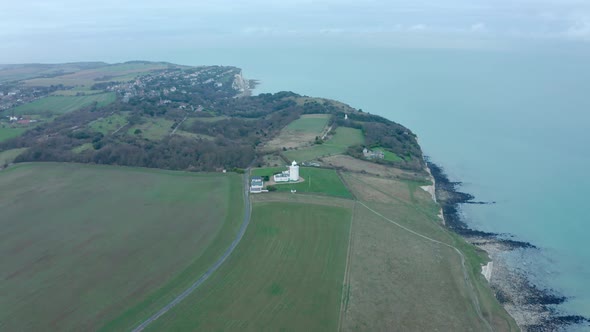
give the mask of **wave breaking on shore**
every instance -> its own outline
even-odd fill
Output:
[[[527,268],[526,259],[532,257],[540,255],[540,249],[531,243],[514,240],[511,235],[485,232],[473,229],[468,226],[461,213],[460,208],[461,204],[495,204],[495,202],[484,202],[474,201],[475,196],[459,191],[460,182],[451,182],[448,178],[443,169],[426,158],[427,165],[435,183],[433,187],[437,201],[441,206],[446,227],[460,235],[469,242],[486,251],[493,263],[493,274],[491,264],[481,270],[488,281],[497,299],[514,319],[523,331],[535,332],[540,331],[556,331],[568,328],[581,328],[590,327],[590,318],[564,313],[558,306],[567,301],[566,297],[554,290],[542,287],[531,280],[531,271]]]

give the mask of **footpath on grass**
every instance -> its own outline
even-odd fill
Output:
[[[251,206],[249,194],[249,174],[250,168],[246,169],[243,177],[244,185],[244,217],[238,233],[228,249],[224,253],[203,275],[188,288],[161,309],[157,312],[148,318],[135,328],[134,327],[133,332],[138,332],[142,331],[152,323],[172,309],[192,293],[212,275],[228,258],[237,246],[243,237],[250,221],[252,207]]]
[[[463,271],[465,281],[468,285],[468,289],[475,309],[479,319],[482,321],[489,331],[493,331],[493,329],[487,320],[483,315],[481,309],[477,295],[475,293],[475,288],[470,280],[465,263],[465,256],[458,248],[454,246],[437,240],[412,230],[387,217],[371,208],[362,202],[357,200],[358,203],[376,215],[382,218],[392,224],[416,236],[436,244],[440,245],[445,246],[452,249],[460,256],[462,269]]]

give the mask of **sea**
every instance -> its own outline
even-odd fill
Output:
[[[424,153],[445,169],[451,180],[462,182],[461,190],[473,194],[477,201],[496,202],[489,205],[463,205],[462,212],[469,226],[484,231],[511,235],[516,240],[529,242],[539,248],[530,252],[527,257],[512,260],[514,267],[523,269],[534,283],[543,288],[552,289],[568,297],[567,301],[556,309],[566,314],[590,316],[590,165],[590,58],[580,54],[560,52],[493,50],[453,50],[374,48],[340,47],[249,48],[217,50],[203,50],[176,55],[174,62],[193,65],[208,64],[234,65],[242,68],[245,77],[260,80],[255,93],[290,91],[305,95],[336,99],[367,112],[380,115],[404,125],[417,134]]]

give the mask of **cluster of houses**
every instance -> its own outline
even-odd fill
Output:
[[[385,156],[383,151],[379,150],[370,150],[366,148],[364,148],[363,151],[363,156],[368,159],[384,159]]]
[[[280,183],[295,182],[299,181],[299,166],[296,161],[293,161],[286,171],[273,175],[273,179],[275,183]],[[264,182],[262,177],[258,176],[252,176],[250,184],[250,193],[257,193],[268,192],[264,188]]]
[[[133,81],[123,83],[119,82],[114,82],[106,86],[104,90],[115,92],[122,97],[123,102],[128,102],[131,97],[138,97],[161,98],[159,105],[170,103],[172,101],[165,98],[171,94],[176,93],[189,94],[195,86],[211,84],[216,88],[222,88],[223,84],[218,81],[224,79],[226,75],[232,75],[239,71],[237,68],[231,68],[223,71],[221,67],[206,67],[186,70],[175,70],[175,69],[159,71],[138,77]]]
[[[45,96],[57,88],[46,88],[24,87],[19,87],[19,89],[10,89],[2,90],[2,84],[0,84],[0,111],[8,110],[9,109],[35,100]]]
[[[30,124],[33,123],[37,122],[37,120],[26,118],[14,116],[11,115],[6,117],[8,120],[10,124],[14,124],[23,125],[25,126]]]

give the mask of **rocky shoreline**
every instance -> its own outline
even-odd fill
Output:
[[[478,202],[473,195],[459,191],[460,182],[451,182],[442,168],[426,159],[431,174],[435,181],[435,195],[442,209],[446,226],[450,229],[463,237],[469,242],[486,251],[494,263],[493,273],[489,281],[497,299],[514,318],[523,331],[558,331],[570,327],[590,327],[590,319],[586,317],[565,314],[556,307],[568,300],[566,297],[550,289],[543,289],[533,283],[528,276],[528,272],[523,268],[517,268],[507,262],[510,255],[523,257],[537,253],[540,249],[531,243],[510,239],[511,235],[485,232],[473,229],[467,225],[460,212],[460,204],[495,204],[495,202]]]

